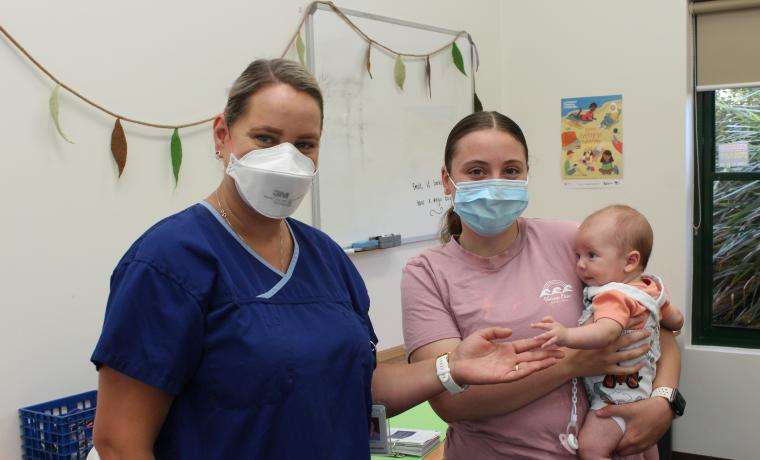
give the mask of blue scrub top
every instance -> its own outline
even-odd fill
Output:
[[[156,459],[369,459],[369,421],[371,410],[371,384],[377,339],[368,316],[369,298],[360,274],[339,246],[325,234],[293,219],[286,219],[295,243],[292,260],[286,274],[275,269],[258,256],[231,229],[213,207],[203,202],[158,222],[133,244],[114,270],[102,333],[91,359],[96,366],[106,366],[176,396],[155,444]]]

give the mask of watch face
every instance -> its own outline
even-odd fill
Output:
[[[676,389],[673,395],[673,399],[671,403],[671,406],[677,416],[681,416],[685,413],[686,402],[680,392]]]

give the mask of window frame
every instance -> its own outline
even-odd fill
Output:
[[[694,190],[694,215],[699,217],[700,226],[695,234],[693,242],[693,260],[692,343],[698,345],[710,345],[749,348],[760,348],[760,329],[752,329],[735,326],[721,326],[712,324],[713,274],[713,183],[717,181],[749,181],[760,180],[760,172],[715,172],[715,91],[697,92],[697,132],[698,164],[694,171],[695,182],[701,185]]]

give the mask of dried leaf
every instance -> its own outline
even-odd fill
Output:
[[[429,92],[429,98],[432,98],[431,76],[431,74],[430,55],[429,57],[428,55],[426,58],[425,66],[425,70],[426,80]]]
[[[474,51],[475,59],[475,72],[479,71],[480,60],[479,55],[479,51],[476,43],[473,42],[472,45]]]
[[[49,110],[55,126],[58,132],[63,139],[69,143],[74,144],[74,142],[68,138],[61,128],[60,123],[59,117],[60,111],[60,85],[56,85],[50,97],[49,102]]]
[[[119,171],[119,176],[120,178],[126,165],[127,155],[127,142],[125,134],[119,119],[117,119],[114,126],[111,139],[111,151]]]
[[[366,53],[365,60],[366,69],[371,79],[373,77],[371,69],[371,53],[372,45],[369,41]]]
[[[397,56],[394,67],[394,78],[397,86],[402,90],[404,85],[406,74],[405,65],[400,55]]]
[[[474,55],[474,69],[476,73],[479,69],[480,60],[479,57],[479,52],[476,44],[469,33],[468,32],[467,37],[473,51]]]
[[[300,63],[302,64],[302,66],[306,67],[305,54],[305,45],[300,33],[300,31],[296,39],[296,47]]]
[[[474,112],[478,112],[483,111],[483,107],[481,102],[477,94],[478,93],[474,93],[474,99],[473,103],[474,107]]]
[[[452,45],[452,55],[453,61],[455,65],[465,76],[467,75],[464,68],[464,62],[462,54],[455,41]]]
[[[175,188],[178,184],[178,178],[182,161],[182,149],[181,140],[178,133],[178,129],[176,127],[171,138],[170,150],[173,174],[175,179]]]

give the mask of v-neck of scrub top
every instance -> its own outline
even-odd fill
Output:
[[[293,241],[294,246],[293,253],[290,263],[286,272],[283,272],[274,267],[244,241],[231,227],[225,218],[207,201],[204,200],[199,203],[215,217],[216,219],[238,243],[242,247],[259,262],[282,278],[268,291],[256,297],[268,299],[275,295],[280,290],[284,287],[291,278],[299,256],[299,244],[289,222],[285,218],[284,220]]]

